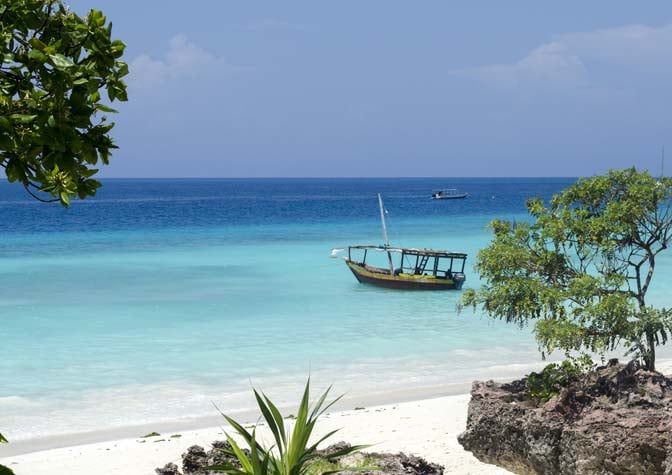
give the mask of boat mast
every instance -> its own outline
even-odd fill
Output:
[[[665,177],[664,176],[664,168],[665,152],[665,148],[663,144],[661,152],[661,178]]]
[[[383,232],[385,247],[389,247],[389,241],[388,237],[387,230],[384,213],[384,208],[382,198],[380,193],[378,193],[378,197],[380,210],[381,219]]]
[[[382,198],[380,193],[378,193],[378,196],[380,211],[384,240],[385,244],[385,248],[389,248],[390,245],[388,237],[387,228],[385,220],[385,213]],[[394,275],[394,266],[390,251],[388,250],[387,252],[390,269],[390,275]]]

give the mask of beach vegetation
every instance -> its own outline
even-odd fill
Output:
[[[307,475],[322,475],[326,473],[335,473],[339,471],[340,466],[338,462],[324,459],[318,459],[307,465],[305,473]]]
[[[533,321],[535,335],[543,355],[555,350],[592,352],[601,354],[621,347],[642,362],[647,370],[655,370],[656,347],[666,343],[672,332],[672,309],[654,307],[647,302],[647,294],[652,284],[658,256],[667,249],[672,235],[672,180],[664,177],[656,178],[631,168],[623,170],[610,170],[606,175],[580,179],[546,203],[538,197],[527,201],[529,220],[514,222],[497,219],[489,223],[494,235],[491,243],[478,253],[476,268],[483,283],[480,289],[469,289],[463,293],[462,304],[482,308],[487,315],[522,326]]]
[[[128,65],[121,60],[125,47],[123,41],[112,39],[112,25],[100,11],[92,10],[82,17],[72,12],[59,0],[11,0],[0,4],[0,44],[2,59],[0,70],[0,163],[9,181],[21,183],[30,195],[41,201],[56,201],[67,207],[73,197],[82,199],[95,194],[101,183],[93,178],[100,165],[108,165],[112,149],[117,148],[110,134],[115,123],[108,121],[108,115],[117,112],[109,106],[113,101],[127,101],[127,90],[123,79],[128,73]]]
[[[318,451],[318,446],[334,435],[338,430],[330,431],[313,443],[311,440],[317,420],[343,396],[326,403],[331,386],[312,405],[310,401],[310,380],[308,380],[292,427],[285,424],[285,419],[276,406],[264,393],[254,390],[254,394],[261,413],[273,437],[274,443],[271,447],[264,447],[259,443],[255,427],[251,433],[239,423],[223,413],[221,414],[244,443],[244,450],[230,433],[225,434],[232,449],[225,451],[238,462],[239,466],[226,462],[209,467],[209,469],[235,475],[301,475],[312,473],[309,468],[311,464],[317,461],[329,464],[329,469],[324,474],[347,469],[330,465],[336,459],[361,450],[366,447],[362,445],[342,447],[326,455]],[[357,470],[374,469],[373,467],[358,467]]]
[[[5,466],[0,464],[0,475],[14,475],[14,473],[12,470]],[[1,434],[0,435],[0,443],[8,443],[7,439]]]
[[[355,472],[364,472],[366,473],[380,471],[376,465],[379,461],[376,457],[360,454],[358,457],[347,458],[347,465],[340,460],[319,458],[307,465],[305,475],[320,475],[337,473],[342,471]]]
[[[14,475],[13,471],[7,467],[3,465],[0,465],[0,475]],[[8,443],[8,441],[1,433],[0,436],[0,443]]]
[[[532,372],[526,376],[525,380],[527,392],[536,403],[542,403],[547,401],[553,397],[558,395],[562,389],[568,387],[579,380],[582,375],[594,369],[595,365],[589,355],[584,354],[578,357],[568,358],[560,363],[552,363],[544,367],[540,373]]]

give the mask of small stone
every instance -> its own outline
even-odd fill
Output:
[[[156,474],[159,475],[182,475],[180,471],[179,470],[178,466],[173,463],[167,463],[163,468],[159,468],[155,469]]]
[[[182,468],[185,474],[196,473],[208,465],[207,460],[207,454],[204,448],[197,445],[195,445],[188,448],[186,453],[182,454],[183,464]]]
[[[557,398],[552,398],[546,402],[543,406],[544,411],[548,412],[552,412],[557,410],[560,402]]]
[[[617,424],[622,427],[629,428],[634,428],[638,426],[640,422],[636,419],[630,418],[632,419],[627,419],[619,421]]]

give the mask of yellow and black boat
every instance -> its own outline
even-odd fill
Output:
[[[466,279],[464,272],[467,254],[440,250],[407,248],[389,246],[382,199],[378,194],[385,241],[385,245],[357,245],[344,248],[337,248],[332,250],[332,257],[341,257],[360,283],[365,283],[393,289],[422,290],[445,290],[460,289]],[[373,252],[387,253],[388,268],[374,266],[367,264],[367,258]],[[347,250],[347,256],[340,255]]]

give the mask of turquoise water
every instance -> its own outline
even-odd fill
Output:
[[[382,242],[375,193],[381,191],[386,201],[393,245],[442,248],[470,253],[466,287],[479,285],[472,268],[474,254],[490,240],[485,225],[494,217],[524,219],[524,199],[533,195],[550,196],[572,180],[413,180],[109,180],[95,201],[78,203],[67,210],[27,201],[15,187],[0,185],[1,247],[0,274],[3,356],[0,360],[0,429],[13,440],[213,414],[212,401],[228,412],[251,407],[250,383],[264,388],[283,404],[293,402],[309,372],[320,387],[334,382],[336,390],[354,396],[469,382],[476,378],[513,376],[541,360],[530,332],[490,320],[468,310],[456,313],[459,292],[400,292],[359,285],[340,260],[328,259],[332,246]],[[460,202],[435,202],[427,199],[432,190],[455,184],[473,195]],[[660,284],[653,291],[654,299],[664,303],[672,267],[667,257],[657,270]]]

